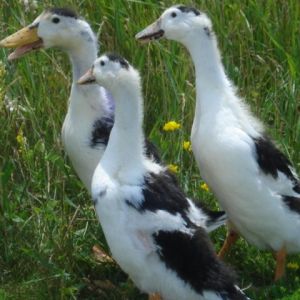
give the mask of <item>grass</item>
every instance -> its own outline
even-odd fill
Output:
[[[7,50],[0,49],[1,66],[0,79],[0,123],[2,128],[0,139],[0,299],[144,299],[124,273],[114,264],[97,262],[92,255],[92,245],[99,244],[108,251],[104,237],[95,215],[89,196],[78,179],[64,154],[60,140],[60,130],[64,118],[70,86],[70,67],[67,57],[58,50],[49,50],[30,54],[14,63],[7,63]],[[158,17],[162,10],[175,2],[105,0],[67,1],[53,0],[37,1],[36,8],[31,7],[27,12],[21,1],[2,0],[0,4],[0,33],[2,38],[30,22],[46,7],[70,5],[76,9],[89,21],[96,32],[101,31],[101,51],[113,50],[120,53],[142,71],[145,100],[145,131],[159,147],[165,162],[179,165],[178,176],[182,186],[191,196],[202,198],[212,208],[218,207],[213,195],[198,188],[202,182],[191,153],[182,150],[182,141],[188,140],[193,116],[195,95],[193,66],[187,53],[179,44],[165,41],[147,46],[139,46],[133,38],[134,34]],[[207,11],[212,18],[227,72],[255,113],[268,125],[270,133],[299,170],[300,136],[300,57],[300,6],[298,0],[264,1],[245,0],[237,1],[204,0],[200,1],[180,1]],[[274,262],[270,253],[259,251],[240,239],[226,260],[237,270],[240,286],[248,287],[247,294],[254,299],[300,299],[300,270],[288,269],[287,276],[275,285],[272,281]],[[171,133],[164,133],[161,128],[167,120],[176,120],[182,124],[182,129]],[[226,229],[220,229],[212,237],[217,249],[222,245]],[[289,256],[289,261],[300,265],[299,255]]]

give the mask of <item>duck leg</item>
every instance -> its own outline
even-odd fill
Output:
[[[221,249],[218,254],[218,257],[222,259],[223,259],[225,255],[229,250],[230,247],[237,241],[239,237],[238,233],[237,233],[233,230],[232,229],[228,229],[227,235],[223,245]]]
[[[285,246],[283,246],[278,252],[277,251],[275,255],[276,261],[276,267],[274,281],[277,281],[282,278],[285,272],[285,268],[286,258],[287,254]]]
[[[163,300],[159,294],[157,293],[153,293],[155,294],[149,294],[148,300]]]

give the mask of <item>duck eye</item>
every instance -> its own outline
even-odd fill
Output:
[[[171,15],[172,18],[174,18],[178,15],[174,12],[172,12]]]
[[[101,67],[102,66],[106,65],[105,64],[105,63],[102,59],[100,62]]]
[[[52,22],[56,24],[60,22],[60,19],[58,17],[54,17],[52,20]]]

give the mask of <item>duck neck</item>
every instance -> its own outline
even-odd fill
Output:
[[[84,40],[78,45],[67,51],[72,64],[72,70],[73,78],[69,106],[69,113],[76,116],[79,114],[83,117],[84,113],[89,118],[88,122],[94,122],[94,119],[100,118],[103,116],[111,113],[112,103],[108,103],[113,99],[108,99],[106,91],[101,86],[100,88],[97,84],[84,86],[77,84],[78,79],[90,68],[97,57],[97,45],[95,39],[91,37],[91,38]],[[83,118],[81,122],[84,122]]]
[[[195,66],[196,80],[196,103],[194,123],[193,127],[205,114],[208,118],[212,118],[220,108],[222,100],[224,97],[224,92],[230,87],[230,83],[227,78],[222,64],[220,52],[219,52],[216,39],[212,32],[208,36],[202,32],[194,31],[184,43],[190,53]]]
[[[119,85],[112,93],[116,103],[115,108],[115,121],[103,159],[107,161],[112,169],[112,171],[121,169],[124,165],[128,170],[128,166],[136,166],[141,164],[143,158],[144,148],[144,137],[142,125],[143,121],[143,105],[141,92],[139,87],[135,87],[126,85],[126,86]]]
[[[96,41],[90,40],[86,40],[82,41],[82,43],[76,47],[72,47],[68,52],[72,65],[73,83],[75,82],[76,83],[79,78],[90,68],[97,57],[97,46],[95,42]]]

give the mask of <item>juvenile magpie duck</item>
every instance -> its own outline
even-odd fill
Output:
[[[180,42],[188,49],[194,63],[196,72],[196,89],[197,93],[195,114],[191,133],[192,149],[202,176],[216,195],[222,207],[226,211],[231,224],[229,232],[220,254],[222,257],[237,238],[237,234],[241,235],[250,243],[261,249],[270,249],[276,252],[276,262],[275,281],[284,275],[286,254],[300,252],[300,184],[296,173],[287,157],[277,148],[264,131],[264,127],[250,112],[236,92],[235,88],[225,73],[211,21],[206,14],[196,9],[180,5],[176,5],[166,10],[158,20],[144,30],[137,34],[136,39],[145,42],[163,37]]]
[[[77,174],[88,190],[90,191],[92,175],[106,147],[111,129],[114,121],[114,105],[112,97],[103,88],[96,85],[86,86],[80,86],[75,83],[81,74],[90,67],[96,58],[98,49],[96,37],[88,23],[77,15],[74,11],[64,8],[53,8],[45,11],[39,16],[28,26],[8,37],[0,42],[0,47],[17,48],[8,58],[13,60],[36,49],[47,48],[57,48],[67,53],[72,64],[73,80],[70,97],[68,104],[68,110],[62,128],[62,139],[65,151],[68,155]],[[154,155],[156,159],[160,159],[153,145],[147,142],[149,155]]]
[[[145,155],[144,135],[142,127],[143,119],[143,103],[140,78],[139,74],[125,59],[114,54],[106,54],[95,61],[91,69],[79,80],[78,84],[96,82],[110,91],[115,99],[115,121],[106,150],[95,171],[92,182],[92,196],[97,214],[113,256],[120,266],[143,292],[150,293],[158,293],[165,300],[192,300],[201,299],[212,300],[247,299],[245,295],[235,286],[232,272],[219,260],[214,251],[206,231],[209,230],[211,217],[199,207],[186,197],[167,168]]]

